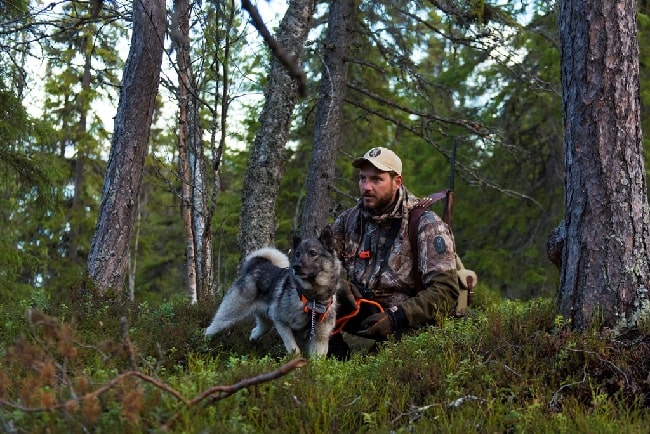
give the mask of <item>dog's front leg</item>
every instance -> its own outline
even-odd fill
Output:
[[[328,339],[326,338],[324,339],[320,337],[314,336],[310,342],[309,347],[310,357],[318,356],[319,357],[325,357],[328,352]]]
[[[333,315],[324,322],[318,324],[315,330],[315,334],[311,338],[309,342],[309,356],[326,356],[328,352],[330,334],[334,328],[335,322]]]
[[[301,351],[297,343],[292,329],[284,324],[276,322],[274,324],[278,333],[282,339],[286,349],[289,354],[300,355]]]

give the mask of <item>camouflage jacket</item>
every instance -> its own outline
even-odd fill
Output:
[[[446,314],[454,307],[459,291],[456,269],[454,239],[449,227],[432,211],[424,212],[418,222],[419,269],[422,273],[423,289],[416,294],[413,267],[413,260],[408,228],[409,212],[418,199],[402,186],[395,206],[389,213],[379,216],[372,215],[358,205],[341,213],[332,225],[336,249],[349,279],[361,292],[365,298],[373,298],[385,308],[401,306],[409,326],[413,327],[433,321],[439,313]],[[369,250],[369,255],[359,253]]]

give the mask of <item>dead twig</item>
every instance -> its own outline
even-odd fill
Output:
[[[553,395],[551,400],[548,405],[549,409],[553,412],[559,412],[561,409],[560,400],[561,402],[561,394],[563,390],[567,388],[585,383],[587,379],[587,373],[585,369],[583,372],[583,377],[581,381],[565,384],[558,389]]]
[[[304,366],[308,363],[306,359],[302,358],[297,358],[288,362],[284,365],[274,371],[243,380],[232,385],[220,385],[214,386],[201,393],[186,403],[190,408],[206,400],[205,406],[215,401],[223,399],[244,388],[270,381],[281,377],[287,374],[293,370]],[[180,414],[180,411],[171,417],[163,427],[165,429],[171,425]]]
[[[27,413],[44,412],[50,412],[54,410],[75,408],[80,402],[96,398],[130,377],[136,377],[171,395],[187,407],[192,407],[207,399],[206,404],[225,398],[244,388],[270,381],[283,376],[295,369],[307,365],[307,360],[303,358],[295,358],[274,371],[243,380],[231,385],[220,385],[212,387],[189,400],[176,390],[152,377],[137,371],[128,371],[117,376],[99,388],[80,397],[74,398],[60,403],[45,407],[30,407],[14,403],[0,398],[0,405]],[[168,428],[180,414],[180,410],[172,416],[162,428],[163,430]]]

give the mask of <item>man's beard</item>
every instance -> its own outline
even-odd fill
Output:
[[[367,206],[363,196],[362,199],[362,208],[376,215],[380,215],[386,213],[391,206],[393,205],[393,201],[395,193],[394,191],[391,191],[382,196],[370,196],[374,199],[374,203],[369,206]]]

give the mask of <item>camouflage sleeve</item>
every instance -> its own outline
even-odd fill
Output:
[[[455,254],[453,234],[447,225],[436,215],[432,212],[423,213],[418,229],[418,241],[419,261],[418,266],[422,273],[424,289],[400,305],[404,318],[409,327],[413,327],[434,321],[439,315],[447,315],[455,305],[459,294],[458,278],[456,270]]]
[[[345,239],[346,224],[348,216],[351,211],[348,209],[340,214],[331,225],[332,232],[334,243],[334,248],[339,256],[339,258],[343,258]]]
[[[404,315],[405,320],[409,327],[415,327],[433,321],[440,315],[447,315],[454,307],[459,294],[458,281],[456,270],[449,270],[434,276],[428,286],[415,296],[408,299],[400,305]]]

